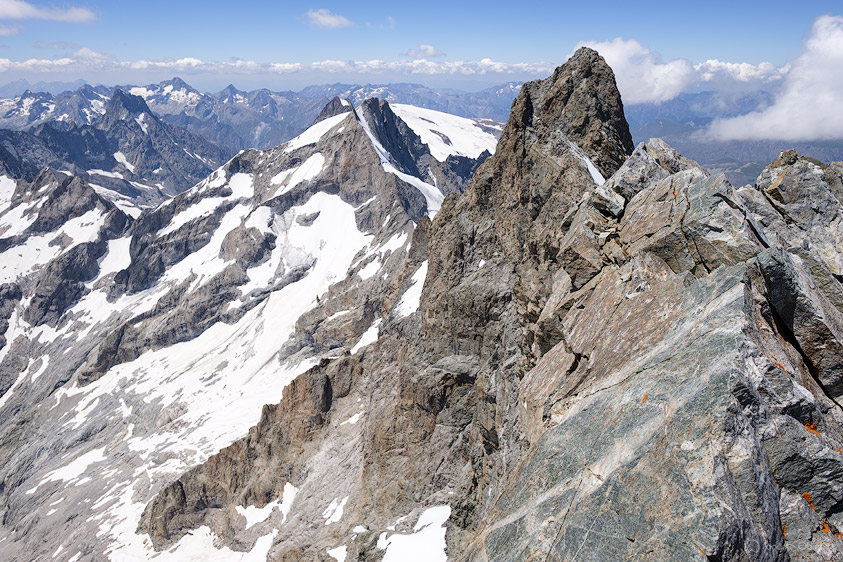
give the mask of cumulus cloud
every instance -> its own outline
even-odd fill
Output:
[[[195,58],[156,60],[119,61],[85,47],[79,47],[72,55],[56,59],[31,59],[24,61],[15,61],[8,59],[0,59],[0,72],[15,71],[26,71],[44,73],[72,70],[79,73],[96,72],[110,72],[128,69],[135,70],[164,70],[176,72],[219,74],[232,73],[248,75],[273,74],[288,74],[305,71],[327,74],[366,75],[380,74],[391,75],[460,76],[515,75],[546,76],[553,71],[554,65],[544,62],[526,62],[512,63],[495,61],[487,58],[476,61],[435,61],[423,59],[387,61],[377,59],[362,61],[325,60],[310,63],[284,62],[265,63],[239,59],[226,62],[205,61]]]
[[[696,75],[693,65],[688,60],[680,59],[663,62],[658,54],[651,51],[637,40],[626,40],[619,37],[609,41],[597,42],[591,41],[578,43],[574,50],[584,46],[592,48],[599,52],[612,68],[615,74],[618,87],[625,103],[633,104],[666,101],[675,97],[695,81]]]
[[[735,118],[716,120],[708,131],[712,137],[723,140],[742,139],[776,139],[796,141],[801,140],[837,139],[843,138],[843,60],[843,17],[833,16],[821,16],[815,20],[811,33],[805,42],[803,54],[791,63],[789,70],[784,77],[782,86],[774,101],[768,108]]]
[[[92,11],[86,8],[75,7],[71,7],[63,9],[55,8],[43,8],[35,6],[28,2],[21,0],[0,0],[0,19],[14,19],[18,20],[35,19],[59,21],[77,23],[85,23],[93,21],[97,18]]]
[[[709,82],[715,81],[719,78],[724,77],[741,82],[766,84],[778,82],[787,74],[790,66],[778,67],[768,62],[763,62],[758,65],[753,65],[749,63],[740,63],[724,62],[715,59],[711,59],[694,66],[701,80]]]
[[[636,40],[629,40],[618,37],[610,41],[596,42],[581,42],[575,47],[587,46],[597,50],[614,70],[618,87],[625,103],[630,104],[665,102],[693,87],[719,90],[723,95],[735,94],[760,89],[777,87],[790,70],[790,66],[778,67],[766,61],[757,65],[743,62],[729,62],[711,59],[696,65],[685,59],[676,59],[665,62],[660,56]]]
[[[356,74],[372,74],[395,73],[410,75],[453,75],[472,76],[492,74],[521,74],[546,75],[553,71],[554,66],[544,62],[534,63],[503,63],[486,58],[479,61],[432,61],[424,59],[395,61],[372,60],[366,61],[343,61],[329,60],[311,63],[309,68],[322,72]]]
[[[414,58],[426,58],[446,56],[445,53],[429,44],[420,44],[417,49],[410,48],[404,55]]]
[[[355,24],[343,16],[332,12],[324,8],[315,10],[311,9],[306,14],[307,21],[311,26],[328,29],[351,27]]]
[[[72,56],[82,59],[105,60],[109,58],[109,56],[105,54],[98,52],[86,47],[81,47],[74,52]]]
[[[22,26],[16,24],[8,25],[0,24],[0,36],[13,36],[18,34]]]

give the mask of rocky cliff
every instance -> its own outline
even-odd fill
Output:
[[[755,185],[736,190],[721,176],[712,176],[658,140],[633,149],[611,72],[596,52],[581,50],[548,80],[524,86],[494,155],[481,167],[462,196],[448,197],[430,227],[416,229],[413,248],[427,260],[419,311],[395,323],[396,312],[385,310],[378,340],[359,355],[326,361],[298,379],[279,405],[267,408],[248,436],[165,488],[146,508],[140,528],[159,547],[170,545],[190,529],[205,525],[232,544],[248,544],[255,531],[241,523],[235,506],[271,507],[258,533],[274,532],[268,559],[397,559],[402,547],[429,532],[429,559],[480,560],[654,559],[665,560],[827,560],[840,556],[841,411],[837,402],[840,365],[840,240],[839,169],[785,154],[765,171]],[[289,497],[289,486],[298,490],[289,513],[270,506]]]

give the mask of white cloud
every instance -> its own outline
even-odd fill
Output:
[[[676,59],[664,62],[659,55],[636,40],[627,40],[619,37],[610,41],[596,42],[581,42],[575,47],[587,46],[596,49],[612,68],[620,91],[626,104],[657,103],[670,100],[693,86],[717,90],[726,95],[766,88],[776,88],[791,69],[787,66],[778,67],[768,62],[758,64],[726,62],[713,59],[695,65],[684,59]]]
[[[98,52],[86,47],[81,47],[74,52],[72,56],[82,59],[107,60],[110,56]]]
[[[314,70],[331,73],[368,74],[396,73],[410,75],[462,75],[466,76],[494,74],[509,74],[524,73],[538,75],[546,75],[553,71],[554,65],[542,62],[534,63],[509,63],[497,62],[487,58],[479,61],[467,61],[437,62],[424,59],[393,61],[372,60],[366,61],[343,61],[329,60],[311,63],[310,68]]]
[[[417,49],[409,49],[404,55],[414,58],[427,58],[445,56],[445,53],[429,44],[420,44]]]
[[[8,25],[0,24],[0,36],[13,36],[18,34],[22,26],[16,24]]]
[[[694,69],[699,73],[699,79],[708,82],[712,82],[724,77],[739,82],[764,84],[775,83],[781,80],[789,72],[790,66],[778,67],[768,62],[763,62],[758,65],[754,65],[747,63],[737,63],[725,62],[714,59],[710,59],[702,63],[695,65]]]
[[[782,87],[769,108],[734,118],[717,120],[710,126],[709,135],[719,139],[776,139],[796,141],[802,140],[837,139],[843,138],[843,58],[843,17],[833,16],[821,16],[815,20],[810,36],[805,42],[803,54],[791,63],[789,70],[784,77]]]
[[[683,59],[677,59],[667,62],[662,62],[661,57],[647,48],[636,40],[627,40],[619,37],[609,41],[597,42],[591,41],[577,43],[575,50],[583,46],[590,47],[598,51],[613,69],[624,103],[631,104],[666,101],[675,97],[695,81],[696,73],[690,62]]]
[[[55,59],[42,58],[17,61],[0,57],[0,81],[21,78],[42,79],[46,75],[76,76],[84,75],[106,83],[121,83],[127,80],[161,80],[176,74],[210,77],[227,77],[234,75],[268,81],[283,76],[297,75],[297,79],[318,83],[322,81],[379,79],[385,81],[399,81],[407,77],[421,77],[476,80],[481,78],[485,82],[531,79],[549,75],[556,65],[543,62],[531,63],[507,63],[486,59],[475,61],[450,61],[421,59],[345,61],[339,60],[326,60],[308,63],[288,62],[275,62],[267,63],[239,59],[223,62],[189,58],[158,60],[118,60],[84,47],[78,47],[73,54]]]
[[[355,26],[354,23],[343,16],[334,13],[324,8],[316,10],[310,9],[306,14],[307,19],[310,24],[315,27],[331,29]]]
[[[22,0],[0,0],[0,19],[15,19],[19,20],[34,19],[49,20],[79,23],[84,23],[93,21],[97,18],[92,11],[86,8],[72,7],[64,9],[52,8],[43,8],[35,6]]]

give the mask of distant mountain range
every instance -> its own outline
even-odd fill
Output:
[[[0,129],[0,168],[13,177],[33,180],[44,166],[85,178],[96,189],[105,190],[107,198],[133,206],[157,203],[189,188],[231,157],[235,152],[181,128],[164,122],[151,110],[143,99],[116,89],[109,98],[100,90],[86,86],[53,103],[45,103],[43,94],[27,96],[24,100],[38,100],[14,108],[6,113],[7,120],[32,124],[25,130]],[[44,118],[45,114],[55,115],[58,106],[66,110],[56,119]]]
[[[476,92],[436,89],[413,83],[355,85],[342,83],[310,86],[298,91],[273,92],[267,89],[243,91],[231,85],[216,93],[202,93],[178,77],[156,84],[143,86],[127,85],[115,87],[85,85],[56,94],[48,92],[61,84],[42,84],[44,91],[35,92],[33,87],[15,96],[0,100],[0,128],[27,132],[49,121],[89,125],[104,114],[106,103],[116,89],[139,96],[162,122],[178,127],[223,146],[233,153],[247,148],[268,149],[288,140],[304,131],[334,96],[359,106],[365,99],[376,97],[394,104],[406,104],[472,118],[487,118],[495,122],[506,122],[512,101],[521,89],[521,83],[511,82]],[[774,100],[770,92],[758,91],[732,97],[718,92],[684,93],[669,101],[656,104],[635,104],[624,106],[635,144],[660,137],[711,171],[724,173],[735,186],[751,183],[767,163],[785,149],[795,148],[801,153],[826,161],[843,160],[843,141],[804,142],[774,141],[741,141],[719,142],[703,137],[700,133],[716,118],[733,117],[766,107]],[[0,88],[0,94],[24,86],[18,82]]]
[[[27,90],[16,96],[0,100],[0,128],[27,130],[46,122],[57,121],[88,125],[105,112],[105,103],[116,89],[141,97],[164,122],[181,127],[235,151],[248,148],[267,149],[293,138],[309,127],[322,109],[335,96],[349,100],[356,106],[366,99],[376,97],[392,103],[408,104],[471,118],[488,118],[498,122],[506,121],[512,101],[520,89],[520,84],[511,83],[474,93],[432,89],[419,84],[361,85],[337,84],[309,87],[299,92],[275,92],[265,89],[242,91],[231,85],[216,93],[201,93],[178,77],[158,84],[143,86],[125,85],[114,88],[85,85],[75,90],[56,94]]]

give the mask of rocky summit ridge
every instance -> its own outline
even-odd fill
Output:
[[[58,257],[9,277],[0,288],[0,320],[6,341],[0,352],[0,485],[0,546],[11,560],[187,559],[363,561],[432,560],[833,560],[843,557],[843,208],[843,163],[824,164],[786,151],[750,185],[737,188],[655,139],[634,148],[612,71],[597,53],[584,47],[547,79],[523,85],[493,155],[480,152],[482,135],[470,122],[424,127],[419,111],[370,100],[351,108],[338,99],[306,133],[272,150],[243,152],[189,191],[133,220],[92,195],[82,208],[37,201],[47,193],[86,189],[84,182],[57,175],[34,184],[3,181],[2,248],[17,252],[41,239]],[[71,277],[61,258],[82,245],[80,233],[57,233],[45,210],[88,217],[88,269],[40,309],[46,289]]]

